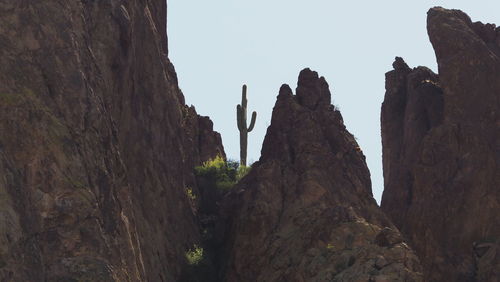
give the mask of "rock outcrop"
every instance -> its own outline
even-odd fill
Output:
[[[214,133],[209,120],[197,116],[194,109],[185,108],[183,95],[179,89],[175,72],[167,57],[166,18],[166,2],[161,0],[138,1],[35,1],[2,0],[0,4],[0,281],[176,281],[180,275],[186,252],[200,237],[196,220],[185,191],[187,185],[195,183],[192,168],[201,162],[223,151],[218,134]]]
[[[193,198],[198,197],[210,202],[211,191],[200,193],[192,168],[218,155],[225,157],[220,135],[213,131],[213,123],[186,105],[174,69],[168,57],[165,0],[131,1],[68,1],[2,0],[0,4],[0,281],[178,281],[192,277],[208,280],[243,281],[497,281],[500,276],[500,176],[499,161],[500,29],[490,24],[474,23],[463,12],[438,8],[429,10],[428,31],[437,56],[439,76],[423,66],[411,70],[401,58],[396,59],[393,70],[387,74],[386,95],[382,110],[382,130],[385,188],[381,211],[372,197],[370,177],[361,148],[344,126],[341,113],[331,105],[331,96],[326,80],[307,68],[300,73],[296,96],[286,84],[281,87],[259,161],[254,164],[249,174],[218,203],[208,203],[209,220],[196,215]],[[186,267],[186,251],[209,240],[207,265]],[[213,232],[208,240],[199,230],[208,221]]]
[[[418,259],[404,242],[399,232],[380,210],[372,196],[370,177],[365,158],[354,137],[345,128],[340,112],[331,105],[331,96],[327,82],[315,72],[305,68],[300,74],[295,96],[288,85],[283,85],[280,90],[263,146],[260,160],[254,164],[250,172],[226,198],[223,212],[228,218],[226,260],[223,269],[226,281],[422,281]]]
[[[499,136],[500,82],[500,29],[491,24],[473,23],[467,15],[460,11],[433,7],[428,13],[428,33],[436,54],[439,70],[439,76],[424,67],[410,69],[401,58],[396,58],[393,71],[386,73],[386,93],[381,115],[385,188],[382,200],[382,209],[387,213],[409,241],[419,256],[424,268],[426,281],[499,281],[500,273],[500,140]]]

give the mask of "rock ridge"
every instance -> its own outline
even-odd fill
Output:
[[[386,74],[386,92],[381,114],[384,176],[385,188],[381,206],[403,233],[417,253],[423,265],[426,281],[498,281],[500,266],[498,247],[500,235],[500,202],[499,143],[499,129],[500,59],[498,50],[500,46],[500,29],[493,24],[474,23],[464,12],[436,7],[428,11],[427,26],[429,37],[436,53],[439,75],[423,67],[410,69],[401,58],[396,58],[394,69]]]
[[[370,179],[364,156],[355,139],[345,128],[340,112],[331,105],[331,96],[327,81],[309,68],[300,72],[295,96],[288,85],[281,86],[263,145],[261,158],[228,196],[224,204],[223,213],[227,217],[226,244],[226,261],[223,269],[224,281],[385,281],[422,281],[419,262],[411,249],[404,243],[400,233],[380,210],[372,196]]]

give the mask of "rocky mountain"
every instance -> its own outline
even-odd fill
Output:
[[[140,1],[34,1],[2,0],[0,7],[0,281],[176,281],[185,263],[185,251],[200,239],[198,226],[185,190],[189,185],[195,185],[193,167],[223,151],[220,136],[214,132],[210,121],[197,115],[194,108],[185,107],[183,95],[178,87],[175,71],[167,56],[166,17],[166,2],[160,0]]]
[[[214,190],[211,177],[195,175],[195,167],[217,156],[225,157],[221,139],[209,118],[198,116],[194,107],[186,105],[168,54],[166,27],[166,3],[162,0],[67,1],[1,0],[0,5],[0,281],[364,281],[498,281],[500,276],[500,220],[499,159],[500,29],[490,24],[474,23],[462,11],[433,8],[428,13],[428,32],[437,55],[439,75],[424,67],[411,68],[399,57],[386,77],[386,94],[381,113],[385,188],[381,210],[373,199],[369,172],[361,149],[344,125],[340,112],[332,106],[328,83],[315,72],[305,68],[299,75],[295,96],[287,84],[281,87],[262,149],[261,158],[235,187],[228,191]],[[190,263],[189,251],[196,250],[194,261],[204,263]]]
[[[353,135],[346,130],[340,112],[331,105],[331,96],[327,82],[314,71],[305,68],[300,74],[295,96],[287,84],[281,87],[264,142],[260,161],[254,163],[250,172],[227,197],[223,211],[227,219],[225,262],[223,269],[225,281],[422,281],[421,270],[417,257],[403,240],[399,232],[380,210],[372,196],[370,176],[363,154]]]
[[[437,7],[428,12],[428,34],[436,53],[439,75],[424,67],[410,69],[401,58],[395,58],[394,69],[386,74],[386,93],[381,116],[385,188],[382,200],[382,208],[411,243],[423,264],[426,281],[500,281],[500,140],[499,136],[500,82],[500,29],[491,24],[473,23],[465,13],[457,10],[449,10]]]

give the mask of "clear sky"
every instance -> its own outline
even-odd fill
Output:
[[[168,18],[169,56],[176,68],[180,85],[188,105],[193,104],[200,115],[207,115],[213,120],[215,130],[221,133],[227,156],[232,159],[239,160],[239,134],[236,123],[236,105],[241,101],[241,87],[244,82],[248,85],[248,111],[258,111],[255,129],[249,134],[248,157],[249,162],[257,161],[279,88],[285,82],[295,89],[299,71],[308,67],[325,77],[330,86],[333,104],[337,105],[340,109],[348,130],[356,136],[366,156],[372,179],[372,187],[375,199],[380,202],[383,186],[380,129],[380,109],[384,94],[385,73],[390,70],[395,56],[402,56],[411,68],[420,65],[426,66],[437,72],[434,52],[426,34],[426,13],[430,7],[439,6],[464,10],[474,21],[479,21],[500,24],[500,0],[401,1],[391,0],[383,1],[287,0],[220,0],[216,1],[188,0],[168,0]]]

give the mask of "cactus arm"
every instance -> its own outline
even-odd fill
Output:
[[[244,84],[242,87],[242,100],[241,104],[242,108],[246,111],[247,105],[247,86]]]
[[[243,131],[245,127],[243,124],[243,114],[242,110],[241,105],[237,105],[237,124],[239,131]]]
[[[250,126],[249,126],[247,131],[250,132],[253,130],[256,120],[257,114],[255,111],[252,114],[252,116]]]

